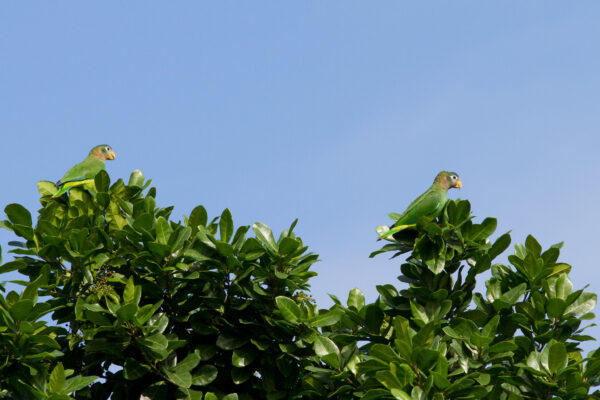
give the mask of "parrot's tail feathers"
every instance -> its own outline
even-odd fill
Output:
[[[394,225],[389,228],[388,230],[386,226],[381,226],[377,227],[377,231],[379,235],[379,239],[377,240],[385,239],[392,240],[387,237],[391,236],[400,231],[409,228],[413,228],[417,225],[415,224],[408,224],[404,225]],[[381,227],[386,227],[380,230],[379,228],[383,228]]]
[[[59,197],[67,191],[66,189],[62,188],[58,190],[52,197],[53,198],[57,198]]]
[[[54,185],[57,187],[57,191],[56,192],[52,197],[52,198],[56,198],[59,197],[65,193],[70,189],[72,185],[70,184],[66,184],[69,182],[63,182],[59,181]]]

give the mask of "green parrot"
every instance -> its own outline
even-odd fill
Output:
[[[434,218],[437,217],[444,207],[446,202],[446,195],[449,188],[462,188],[462,183],[455,172],[442,171],[436,177],[432,185],[427,190],[411,203],[403,213],[397,216],[396,222],[385,231],[386,226],[378,227],[377,230],[381,239],[389,236],[401,230],[415,226],[417,220],[421,217],[426,216]]]
[[[85,159],[68,170],[64,176],[55,184],[58,190],[52,197],[55,198],[60,196],[68,191],[72,187],[92,183],[94,178],[99,172],[105,168],[105,160],[115,160],[115,153],[109,145],[98,145],[91,150],[89,154]]]

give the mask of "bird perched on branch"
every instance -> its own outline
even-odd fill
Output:
[[[418,219],[425,216],[433,218],[437,217],[444,207],[446,202],[446,195],[449,188],[461,188],[462,184],[457,173],[453,172],[443,171],[436,176],[432,185],[427,190],[411,203],[403,213],[397,216],[396,222],[385,231],[386,226],[378,227],[377,230],[381,239],[389,236],[404,229],[414,227]]]
[[[94,178],[100,171],[105,169],[105,160],[115,160],[115,153],[109,145],[98,145],[91,150],[85,159],[68,170],[62,179],[56,182],[57,191],[52,197],[56,198],[67,192],[71,187],[92,183]]]

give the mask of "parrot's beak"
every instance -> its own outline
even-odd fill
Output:
[[[111,151],[111,152],[108,157],[109,160],[113,160],[115,159],[115,155],[114,151]]]
[[[460,190],[462,186],[462,181],[461,183],[460,178],[456,183],[454,187],[459,189]]]

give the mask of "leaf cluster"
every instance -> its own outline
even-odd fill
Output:
[[[322,321],[321,336],[315,343],[314,349],[321,361],[320,367],[307,367],[313,373],[306,380],[314,398],[409,399],[579,399],[598,398],[598,392],[590,393],[598,382],[598,351],[583,356],[580,343],[594,338],[583,334],[582,322],[595,318],[591,311],[596,305],[596,294],[574,289],[568,277],[569,265],[558,261],[561,244],[545,249],[530,235],[523,246],[518,243],[508,265],[493,262],[511,243],[510,235],[505,233],[492,242],[489,237],[495,232],[496,220],[488,217],[478,224],[473,222],[468,201],[451,201],[438,220],[420,219],[415,230],[395,232],[394,239],[371,256],[392,251],[394,257],[411,251],[401,266],[400,281],[407,285],[401,290],[390,284],[378,285],[379,299],[368,305],[357,288],[351,290],[346,305],[333,296],[334,306],[320,313]],[[491,270],[492,277],[487,280],[485,296],[475,292],[477,276]],[[294,309],[290,302],[279,300],[280,309]],[[313,321],[304,319],[307,325]]]
[[[580,343],[595,339],[585,334],[584,322],[594,319],[595,294],[574,288],[568,276],[572,266],[559,261],[561,243],[544,249],[531,235],[503,263],[496,260],[511,244],[509,232],[490,240],[498,225],[493,217],[475,224],[468,201],[450,201],[438,219],[421,218],[414,228],[391,233],[385,246],[371,254],[403,255],[398,284],[377,285],[378,298],[369,304],[358,287],[351,290],[345,303],[331,295],[334,305],[320,310],[310,296],[309,280],[317,274],[310,269],[318,259],[294,232],[296,222],[276,237],[264,223],[236,227],[229,209],[211,219],[201,205],[177,222],[171,216],[173,208],[156,206],[156,189],[136,170],[126,184],[120,179],[113,183],[103,170],[90,185],[71,189],[69,193],[53,199],[54,186],[40,181],[41,206],[35,223],[30,212],[18,204],[7,205],[1,226],[12,231],[20,239],[10,243],[14,259],[0,266],[0,274],[18,270],[25,279],[14,282],[24,289],[0,295],[0,397],[11,399],[295,399],[511,399],[599,399],[600,352],[583,353]],[[477,293],[477,279],[488,272],[484,293]]]
[[[23,241],[13,242],[15,259],[0,267],[0,272],[18,271],[30,279],[19,283],[25,287],[21,295],[11,291],[1,302],[3,317],[0,335],[7,360],[0,369],[6,394],[29,393],[29,398],[43,398],[48,394],[71,395],[78,399],[184,398],[201,399],[293,398],[301,392],[301,358],[312,354],[312,348],[301,345],[298,338],[313,334],[308,328],[288,323],[276,307],[276,296],[284,296],[309,303],[305,292],[309,278],[316,274],[309,269],[317,259],[293,232],[295,222],[275,240],[269,227],[255,222],[250,238],[248,225],[235,229],[229,209],[210,221],[203,206],[198,206],[180,222],[170,220],[171,208],[156,207],[155,191],[137,170],[126,184],[121,179],[111,185],[106,172],[97,174],[94,188],[73,188],[68,196],[52,199],[50,186],[40,183],[42,209],[34,226],[30,213],[20,205],[12,204],[5,209],[8,219],[3,226],[14,231]],[[76,381],[61,378],[75,371],[78,375]],[[48,316],[56,323],[50,328],[42,316]],[[36,304],[38,294],[48,300]]]

